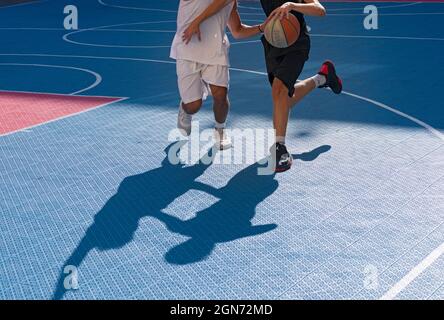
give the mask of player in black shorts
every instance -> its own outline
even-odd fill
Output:
[[[284,0],[261,0],[262,7],[268,18],[276,17],[285,18],[290,12],[297,17],[301,27],[300,37],[292,46],[283,49],[274,47],[262,36],[262,41],[264,48],[266,64],[269,80],[272,87],[272,95],[274,107],[273,122],[276,133],[276,142],[273,146],[271,152],[272,158],[275,162],[275,172],[282,172],[290,169],[293,160],[285,145],[285,139],[290,109],[314,89],[317,88],[330,87],[334,93],[339,94],[342,90],[342,81],[336,74],[334,65],[330,60],[323,63],[318,74],[310,78],[297,82],[298,78],[302,71],[305,63],[308,59],[310,50],[310,38],[308,33],[304,15],[323,16],[327,13],[323,6],[316,0],[298,0],[301,2],[288,2]]]

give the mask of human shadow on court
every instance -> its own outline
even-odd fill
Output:
[[[180,164],[174,166],[166,157],[159,168],[137,175],[125,178],[119,187],[118,191],[104,206],[96,215],[93,223],[69,258],[65,261],[53,295],[53,299],[62,299],[66,292],[65,285],[66,274],[64,268],[69,265],[78,268],[92,249],[105,250],[118,249],[131,242],[138,227],[140,219],[150,216],[164,223],[170,231],[190,238],[170,249],[165,255],[165,260],[170,263],[182,265],[200,261],[209,256],[217,244],[227,242],[246,237],[258,235],[276,229],[276,224],[253,225],[251,221],[255,215],[256,207],[278,188],[278,183],[274,174],[268,175],[258,175],[259,164],[254,164],[239,172],[229,181],[225,187],[218,189],[195,180],[202,175],[209,166],[200,161],[195,165],[186,167]],[[173,201],[191,189],[200,190],[213,195],[219,199],[216,203],[197,213],[194,218],[183,220],[162,212]],[[314,159],[321,153],[318,149],[314,154],[308,153],[302,158],[307,159]],[[210,152],[210,157],[215,155]]]
[[[174,143],[165,148],[166,156],[160,167],[144,173],[125,178],[121,183],[116,194],[110,198],[100,211],[95,215],[94,222],[88,229],[80,242],[69,258],[65,262],[53,295],[53,299],[62,299],[66,291],[64,281],[67,276],[64,272],[65,266],[72,266],[78,268],[92,249],[104,250],[118,249],[131,242],[138,227],[141,218],[154,215],[166,207],[177,198],[184,194],[191,189],[201,189],[201,183],[195,181],[210,165],[215,152],[211,149],[200,160],[196,165],[186,166],[182,164],[172,164],[168,157],[169,152],[178,152],[180,144]]]
[[[316,148],[309,152],[304,153],[300,154],[294,154],[293,157],[296,160],[309,161],[313,161],[319,157],[322,153],[328,152],[331,148],[331,146],[329,145],[323,145],[321,146]]]
[[[253,225],[251,221],[255,215],[257,206],[278,189],[278,182],[275,178],[275,174],[267,175],[258,175],[258,164],[253,164],[235,175],[224,188],[216,189],[207,185],[202,190],[220,199],[209,207],[199,212],[192,218],[188,220],[182,220],[172,215],[167,214],[161,211],[152,216],[163,222],[170,231],[190,238],[170,249],[165,256],[166,261],[172,264],[182,265],[201,261],[211,254],[217,244],[228,242],[247,237],[263,234],[276,228],[276,224]]]
[[[173,264],[183,265],[200,261],[209,256],[217,244],[266,233],[276,228],[277,224],[253,225],[251,221],[255,215],[257,206],[278,189],[278,182],[275,178],[275,174],[265,175],[258,175],[258,169],[262,166],[256,163],[237,173],[222,189],[216,189],[204,184],[202,190],[220,199],[213,205],[197,213],[194,218],[185,221],[159,211],[154,217],[163,222],[170,231],[190,238],[169,250],[165,256],[166,261]],[[309,152],[293,156],[296,160],[312,161],[331,149],[331,146],[324,145]]]

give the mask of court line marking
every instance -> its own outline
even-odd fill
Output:
[[[86,28],[84,29],[75,30],[83,32],[88,31],[106,31],[127,32],[144,32],[151,33],[155,32],[162,33],[172,33],[177,31],[175,30],[171,30],[149,29],[97,29]],[[30,27],[0,27],[0,31],[3,30],[11,31],[9,30],[15,31],[15,30],[19,31],[23,30],[24,31],[68,31],[64,28],[44,28],[34,27],[36,28]]]
[[[1,5],[0,10],[14,7],[29,5],[43,3],[49,1],[47,0],[38,0],[36,1],[28,2],[24,3],[20,3],[6,6],[2,6]]]
[[[426,15],[440,15],[444,14],[444,13],[440,12],[406,12],[404,13],[378,13],[379,16],[407,16]],[[361,13],[352,14],[340,13],[335,13],[331,14],[327,14],[327,16],[366,16],[369,14]]]
[[[22,93],[47,95],[70,96],[74,96],[97,87],[102,81],[101,75],[95,72],[88,69],[80,68],[69,66],[38,64],[12,63],[0,63],[0,66],[4,65],[7,66],[20,66],[43,67],[49,68],[68,69],[72,70],[81,71],[93,75],[96,79],[94,83],[87,87],[83,89],[76,91],[72,93],[64,94],[59,94],[39,92],[22,91],[4,90],[0,90],[0,92],[12,92]],[[0,137],[4,137],[21,131],[25,131],[36,127],[60,120],[86,112],[94,110],[100,107],[102,107],[111,103],[123,101],[128,98],[115,98],[118,99],[112,102],[82,111],[65,116],[61,117],[34,125],[26,127],[3,134],[0,134]],[[100,98],[114,98],[116,97],[97,96],[93,96]]]
[[[151,8],[135,7],[118,5],[108,4],[106,3],[102,0],[98,0],[98,3],[104,6],[109,7],[124,9],[138,10],[143,11],[168,12],[166,13],[177,13],[177,10],[173,10],[161,9]],[[240,12],[241,16],[249,15],[254,16],[264,16],[265,19],[265,14],[263,13],[252,13]],[[326,14],[330,16],[339,15],[346,15],[350,16],[365,15],[364,13],[361,13],[357,14]],[[420,3],[421,2],[417,2],[413,3],[405,4],[397,6],[398,7],[404,6],[403,7],[415,5]],[[329,11],[340,11],[332,9],[330,10],[326,9]],[[391,15],[389,14],[379,14],[382,15]],[[384,7],[388,9],[388,6]],[[351,8],[350,8],[352,10],[356,10]],[[240,5],[239,8],[241,8]],[[359,10],[359,8],[356,9]],[[381,9],[383,8],[382,6]]]
[[[389,218],[394,216],[405,207],[427,192],[428,189],[443,178],[444,176],[441,176],[419,192],[411,198],[403,202],[401,206],[390,213],[389,213],[372,227],[361,234],[358,238],[335,253],[331,257],[326,260],[326,263],[318,265],[312,270],[306,274],[301,277],[297,282],[294,282],[277,297],[281,298],[291,290],[299,283],[300,283],[323,267],[325,267],[330,261],[344,253],[347,250],[352,247],[357,243],[365,239],[365,237],[381,226]],[[410,165],[417,162],[421,160],[442,147],[441,145],[425,155],[413,161]],[[333,215],[337,212],[351,205],[356,198],[355,196],[354,199],[343,207],[337,210]],[[402,167],[396,171],[395,174],[403,170],[404,166],[400,166]],[[390,181],[391,177],[382,183],[384,184]],[[370,189],[375,190],[376,186],[375,186]]]
[[[405,13],[378,13],[379,16],[408,16],[427,15],[440,15],[444,14],[444,13],[440,12],[407,12]],[[351,16],[349,17],[358,16],[366,16],[369,14],[361,13],[327,13],[326,17],[334,17],[338,16],[340,17],[344,17]],[[263,16],[265,19],[265,15],[259,14],[249,14],[247,15],[259,16]],[[241,17],[248,14],[242,13],[241,13]],[[262,21],[264,20],[259,20]]]
[[[310,34],[310,36],[321,37],[325,37],[346,38],[351,38],[372,39],[380,39],[401,40],[416,40],[435,41],[444,41],[444,38],[440,38],[420,37],[415,37],[393,36],[380,36],[350,35],[344,35],[324,34]]]
[[[160,9],[154,8],[135,7],[129,6],[115,5],[106,3],[102,0],[98,0],[98,3],[104,6],[109,7],[123,9],[137,10],[144,11],[152,11],[159,12],[172,13],[176,13],[179,11],[175,10]],[[242,13],[245,15],[257,15],[259,14],[251,13]]]
[[[104,0],[98,0],[98,3],[104,6],[108,7],[124,9],[138,10],[145,11],[167,12],[170,13],[177,13],[177,11],[164,9],[143,8],[139,7],[137,7],[124,6],[118,5],[108,4],[104,2],[102,1]]]
[[[406,3],[401,4],[393,5],[382,6],[376,5],[378,9],[394,8],[405,7],[421,4],[421,2],[413,2],[415,3],[411,3],[405,4]],[[366,4],[362,2],[362,7],[346,8],[326,8],[327,12],[334,11],[346,11],[359,10],[363,10]],[[239,8],[241,8],[253,10],[261,10],[262,12],[262,8],[238,5]]]
[[[98,44],[82,42],[69,39],[69,36],[85,32],[92,31],[133,31],[132,29],[107,29],[116,27],[137,25],[152,24],[173,23],[177,22],[174,20],[165,20],[161,21],[146,21],[131,23],[126,23],[98,26],[74,31],[63,35],[62,39],[67,42],[72,44],[95,47],[116,48],[125,48],[148,49],[170,48],[170,45],[126,45]],[[373,36],[357,35],[325,34],[310,34],[310,36],[319,37],[348,38],[375,39],[409,40],[438,41],[444,41],[444,38],[431,38],[413,37],[391,36]],[[230,45],[246,44],[260,42],[260,40],[252,40],[248,41],[232,41]],[[145,30],[135,29],[134,31],[140,32],[159,32],[156,30]],[[162,30],[161,32],[168,33],[176,33],[172,30]],[[252,19],[248,21],[262,21],[258,20]]]
[[[40,64],[15,63],[14,63],[0,63],[0,67],[1,65],[8,66],[25,66],[38,67],[49,68],[66,69],[71,70],[80,71],[93,75],[95,78],[95,82],[89,86],[83,89],[74,92],[66,95],[76,95],[81,93],[92,89],[99,85],[102,81],[102,79],[101,75],[93,71],[88,69],[80,68],[69,66],[54,65]]]
[[[50,92],[46,92],[38,91],[40,92],[21,90],[12,90],[0,89],[0,92],[19,93],[31,94],[42,95],[64,96],[68,96],[71,94],[56,93]],[[97,95],[91,95],[93,96],[85,95],[76,95],[80,97],[85,97],[104,98],[117,99],[121,99],[122,97],[115,96]],[[129,97],[125,97],[126,100]]]
[[[80,33],[89,31],[93,31],[102,30],[108,28],[137,25],[150,24],[175,23],[176,23],[176,20],[165,20],[161,21],[150,21],[130,23],[124,23],[118,24],[108,25],[93,27],[85,29],[73,31],[63,35],[62,39],[67,42],[72,44],[88,46],[96,47],[127,48],[137,48],[141,49],[142,48],[146,49],[163,48],[171,47],[169,46],[142,46],[120,45],[113,45],[95,44],[87,43],[76,41],[69,39],[69,36]]]
[[[393,111],[394,110],[398,112],[394,112],[396,113],[403,117],[407,116],[409,117],[408,119],[413,121],[420,125],[424,126],[425,123],[421,121],[421,123],[414,121],[417,120],[417,119],[410,116],[399,111],[400,110],[395,109],[389,107],[391,109],[393,109],[393,110],[388,110],[393,112]],[[444,242],[440,247],[435,250],[432,254],[427,257],[424,261],[426,260],[435,253],[435,251],[443,247],[439,254],[440,256],[442,253],[443,250],[444,252]],[[354,96],[359,99],[364,98],[369,102],[373,103],[376,101],[367,98],[352,94],[351,94],[353,96]],[[428,261],[426,264],[426,267],[421,271],[420,271],[418,275],[437,259],[439,256],[435,258],[432,257],[432,260],[434,260],[427,265]],[[382,104],[378,106],[385,108],[383,109],[386,109],[387,106],[386,106]],[[243,72],[247,71],[242,69],[237,69],[237,71],[245,71]],[[431,128],[435,130],[437,130],[430,126],[429,127]],[[351,95],[345,92],[343,93]],[[420,40],[418,39],[412,39],[415,40]],[[413,281],[412,279],[409,283],[412,281]],[[405,276],[408,277],[409,275]],[[437,39],[432,39],[435,40]],[[234,70],[236,69],[231,69]],[[438,132],[440,135],[439,131]]]
[[[418,276],[437,259],[444,253],[444,243],[443,243],[428,256],[417,266],[409,272],[406,276],[384,295],[381,299],[392,299],[403,290]],[[423,127],[444,142],[444,136],[441,132],[424,122],[400,111],[396,109],[374,100],[348,92],[344,91],[342,93],[349,96],[371,103],[377,106],[387,110],[407,119]],[[233,70],[242,71],[255,74],[262,75],[268,75],[264,72],[260,72],[242,69],[230,68]],[[284,295],[288,290],[283,293]]]
[[[444,253],[444,243],[428,256],[416,267],[408,274],[385,295],[382,297],[385,298],[395,296],[400,292],[439,257]],[[444,136],[437,130],[424,122],[402,112],[396,109],[371,99],[347,92],[342,93],[373,104],[379,107],[395,113],[412,121],[421,126],[439,138],[444,141]],[[97,59],[106,59],[105,57],[91,56],[77,56],[55,55],[51,55],[39,54],[35,55],[31,54],[0,54],[0,55],[37,56],[70,57],[75,58],[77,57]],[[139,59],[119,57],[107,57],[110,59],[143,61],[170,64],[175,64],[175,62],[162,60],[143,59]],[[266,75],[265,72],[236,68],[229,68],[234,71],[243,72],[259,75]],[[25,130],[30,128],[24,128],[20,130]],[[60,118],[56,120],[63,119]],[[45,124],[50,122],[46,122]]]
[[[393,113],[398,115],[411,121],[424,128],[433,135],[440,139],[440,140],[444,141],[444,134],[430,125],[422,121],[399,110],[391,107],[378,101],[355,94],[347,91],[343,91],[343,95],[344,94],[369,103]],[[175,64],[175,61],[171,60],[172,61],[153,59],[121,57],[88,56],[72,55],[41,54],[6,54],[2,53],[0,56],[20,56],[43,57],[77,58],[90,59],[96,59],[128,61],[133,61],[146,62],[166,64]],[[247,73],[265,76],[268,74],[265,72],[251,70],[236,68],[230,68],[230,70]]]
[[[341,38],[352,38],[361,39],[374,39],[397,40],[410,40],[433,41],[444,41],[444,38],[433,38],[427,37],[429,38],[421,37],[414,37],[392,36],[376,36],[354,35],[331,34],[323,34],[311,33],[309,35],[314,37],[318,37]],[[258,43],[262,41],[260,40],[249,40],[245,41],[241,41],[233,42],[230,44],[239,44]]]
[[[440,256],[444,254],[444,243],[443,243],[435,249],[406,275],[389,290],[379,299],[381,300],[392,300],[413,281],[437,260]]]
[[[444,221],[440,223],[423,237],[413,244],[411,247],[407,249],[387,266],[385,266],[383,270],[379,272],[378,273],[378,277],[381,278],[381,276],[385,275],[390,269],[398,263],[410,253],[414,250],[415,250],[421,245],[434,233],[441,228],[441,227],[444,223]],[[352,299],[358,297],[362,292],[367,290],[366,288],[362,288],[362,289],[355,293]],[[425,198],[430,197],[429,195],[422,195],[421,198]],[[411,164],[407,164],[409,165],[403,167],[400,171],[404,169],[409,167]],[[441,147],[438,148],[433,150],[432,153],[438,151]],[[427,157],[430,153],[430,152],[425,155],[421,158]],[[438,183],[440,179],[439,180],[434,183]]]
[[[111,104],[123,101],[127,99],[129,99],[125,97],[123,98],[117,98],[117,100],[111,101],[101,105],[81,111],[64,116],[37,124],[26,127],[13,131],[4,134],[0,134],[0,138],[8,136],[16,133],[25,131],[42,126],[48,124],[61,120],[76,116],[81,114],[95,110]],[[30,92],[28,93],[37,94],[46,94],[48,93]],[[64,94],[55,94],[50,93],[48,94],[53,95],[64,96],[62,95]],[[100,97],[98,96],[88,96],[91,97]],[[72,96],[70,95],[64,95],[65,96]],[[0,90],[0,92],[2,91],[6,91],[4,90]],[[84,97],[89,97],[87,96],[81,96]],[[20,91],[15,91],[18,92]]]
[[[444,141],[444,134],[438,130],[426,123],[397,109],[391,107],[387,105],[372,99],[368,98],[346,91],[342,91],[343,94],[356,98],[356,99],[364,101],[391,112],[396,114],[411,121],[424,128],[435,136],[439,138],[440,140]],[[246,69],[230,68],[232,70],[261,75],[267,75],[267,73],[263,72],[247,70]]]

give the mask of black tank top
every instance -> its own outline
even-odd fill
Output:
[[[262,37],[262,41],[266,50],[267,55],[276,57],[277,56],[285,55],[286,53],[294,51],[310,51],[310,40],[308,31],[304,16],[302,13],[295,11],[290,12],[297,18],[300,24],[301,28],[300,36],[296,42],[291,46],[287,48],[277,48],[272,46],[266,41],[264,36]],[[277,8],[289,1],[286,0],[261,0],[261,4],[264,11],[267,17]],[[303,0],[294,0],[291,2],[299,3],[303,3]]]

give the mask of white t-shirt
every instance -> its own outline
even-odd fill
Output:
[[[234,4],[231,2],[216,14],[206,20],[200,25],[201,37],[201,41],[199,41],[197,35],[194,35],[190,42],[186,45],[182,38],[183,33],[193,20],[203,12],[214,0],[180,0],[177,21],[177,31],[171,47],[170,57],[177,60],[186,60],[209,65],[216,65],[229,66],[229,52],[230,43],[225,32],[230,15]]]

